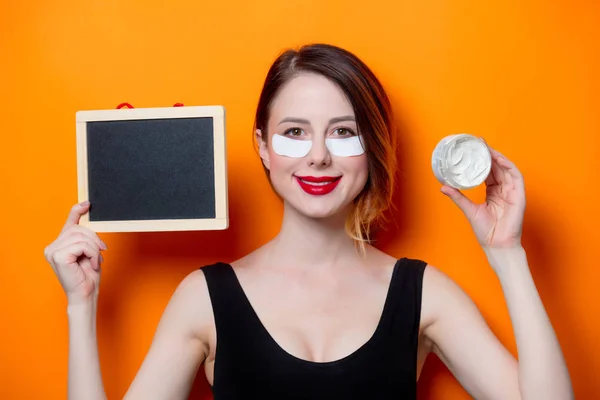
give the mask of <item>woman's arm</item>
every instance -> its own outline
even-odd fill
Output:
[[[424,283],[425,305],[433,316],[433,323],[426,328],[426,335],[433,341],[435,351],[463,384],[476,398],[495,399],[533,399],[556,400],[573,399],[573,394],[569,374],[558,342],[531,276],[525,252],[521,244],[522,226],[526,200],[523,176],[515,165],[500,153],[490,148],[492,159],[491,172],[486,181],[486,202],[477,205],[457,190],[447,186],[442,186],[442,192],[452,199],[467,217],[479,242],[487,255],[489,263],[499,278],[506,300],[516,338],[519,360],[518,364],[492,333],[471,300],[449,279],[433,268],[428,268]]]
[[[173,295],[162,316],[149,351],[140,369],[125,396],[126,399],[187,399],[199,367],[208,354],[207,337],[213,319],[205,279],[200,269],[188,275],[180,284]],[[68,399],[106,399],[100,369],[96,336],[96,307],[97,301],[68,305],[69,331],[69,356]]]
[[[516,339],[519,361],[517,362],[491,331],[472,300],[447,276],[432,266],[427,266],[423,289],[423,312],[431,316],[432,322],[424,329],[424,334],[433,344],[433,351],[445,364],[465,389],[476,399],[523,399],[566,400],[574,397],[568,373],[559,344],[529,272],[524,250],[515,249],[504,253],[488,253],[489,261],[505,271],[498,275],[504,291]]]
[[[106,244],[90,229],[79,225],[80,217],[89,211],[90,202],[74,205],[58,237],[44,249],[44,256],[53,269],[68,298],[69,348],[68,399],[106,399],[100,368],[96,332],[97,304],[103,256],[99,252],[107,250]],[[206,358],[210,336],[214,329],[214,322],[208,288],[202,270],[196,270],[188,275],[178,286],[163,314],[148,354],[126,396],[129,399],[159,399],[187,398],[199,366]]]
[[[570,399],[574,397],[569,374],[559,343],[534,283],[529,268],[525,251],[522,247],[507,249],[490,249],[486,250],[489,262],[496,272],[501,284],[507,304],[516,340],[519,358],[519,378],[521,392],[523,399]]]
[[[96,332],[96,321],[97,295],[83,302],[68,305],[67,310],[69,329],[68,388],[68,399],[86,399],[95,400],[106,399],[100,368]]]

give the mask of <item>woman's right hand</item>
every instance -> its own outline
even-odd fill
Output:
[[[107,250],[106,244],[100,239],[96,233],[88,228],[79,225],[80,217],[89,211],[89,201],[73,206],[65,224],[57,239],[45,248],[44,253],[46,259],[50,264],[58,278],[61,285],[67,296],[69,304],[84,302],[91,299],[98,294],[102,259],[101,250]]]

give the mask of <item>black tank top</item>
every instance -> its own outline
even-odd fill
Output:
[[[293,356],[278,345],[262,324],[244,293],[235,273],[229,264],[220,263],[202,267],[208,286],[216,325],[217,341],[213,387],[214,400],[230,400],[253,399],[268,400],[367,399],[384,400],[415,399],[417,382],[417,351],[419,331],[423,274],[426,262],[403,258],[396,262],[381,317],[375,332],[369,340],[350,355],[338,360],[323,363],[307,361]]]

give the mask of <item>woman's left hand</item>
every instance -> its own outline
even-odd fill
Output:
[[[485,248],[511,248],[521,246],[521,238],[523,217],[526,203],[523,178],[520,172],[514,164],[498,152],[488,146],[492,156],[492,165],[490,174],[485,182],[486,188],[486,198],[484,203],[476,204],[458,190],[446,185],[442,187],[441,191],[453,200],[466,216],[470,222],[480,244]]]

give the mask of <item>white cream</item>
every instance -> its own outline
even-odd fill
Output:
[[[476,187],[483,183],[488,176],[491,170],[491,155],[487,146],[482,140],[472,135],[466,134],[458,134],[445,137],[439,142],[433,152],[432,159],[432,168],[437,179],[442,183],[460,189],[468,189]]]

